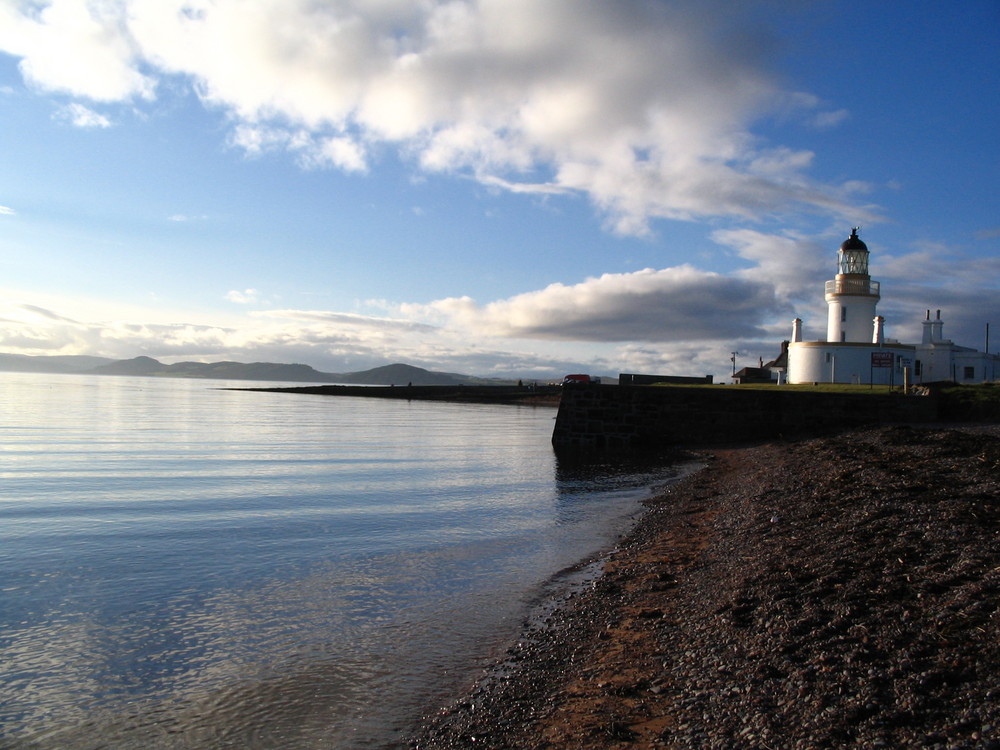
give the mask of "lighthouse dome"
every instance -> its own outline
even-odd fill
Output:
[[[850,237],[841,244],[840,249],[842,251],[863,251],[868,252],[868,249],[866,245],[857,235],[857,228],[853,228]]]
[[[867,275],[869,251],[865,244],[857,235],[857,227],[854,227],[849,238],[841,244],[838,254],[838,272],[842,275]]]

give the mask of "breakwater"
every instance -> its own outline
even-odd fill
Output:
[[[533,386],[426,385],[367,386],[363,385],[317,385],[313,386],[244,388],[230,388],[226,390],[275,392],[349,397],[483,403],[502,403],[553,406],[559,402],[562,388],[556,386]]]
[[[571,386],[564,388],[552,438],[556,449],[656,449],[675,446],[719,445],[773,439],[815,436],[857,427],[896,423],[924,423],[937,421],[938,400],[932,396],[905,396],[901,394],[849,394],[793,391],[779,388],[752,390],[733,387],[693,388],[662,386]]]

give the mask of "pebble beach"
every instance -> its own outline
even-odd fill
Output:
[[[705,466],[651,501],[643,519],[606,559],[603,574],[543,618],[527,622],[520,638],[463,694],[426,720],[407,743],[409,748],[800,748],[841,747],[1000,748],[1000,426],[889,426],[818,439],[718,449],[700,454]]]

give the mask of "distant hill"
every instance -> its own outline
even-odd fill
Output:
[[[341,383],[350,384],[397,385],[457,385],[483,382],[480,379],[461,375],[430,371],[417,367],[405,364],[393,364],[359,372],[339,375]]]
[[[149,357],[141,356],[129,360],[113,361],[107,364],[99,365],[90,370],[90,374],[147,376],[165,374],[163,371],[169,367]]]
[[[302,382],[327,382],[336,375],[329,373],[322,373],[306,365],[298,364],[254,363],[247,364],[229,361],[211,363],[183,362],[170,365],[145,356],[141,356],[127,360],[115,361],[92,368],[91,374],[166,377],[230,379],[247,380],[268,380]]]
[[[167,364],[146,356],[123,360],[84,356],[45,356],[35,357],[0,353],[0,371],[158,377],[203,378],[241,380],[333,383],[368,385],[470,385],[509,384],[509,380],[487,379],[452,373],[434,372],[407,364],[393,364],[359,372],[343,373],[322,372],[303,364],[218,362],[212,363],[186,362]]]

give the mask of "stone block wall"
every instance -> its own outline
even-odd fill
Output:
[[[665,386],[608,386],[567,386],[563,392],[552,438],[555,448],[614,450],[741,443],[769,439],[804,437],[869,425],[892,423],[934,422],[937,418],[937,401],[933,397],[896,394],[838,394],[791,391],[779,387],[753,390],[734,387],[704,388],[681,388]]]

